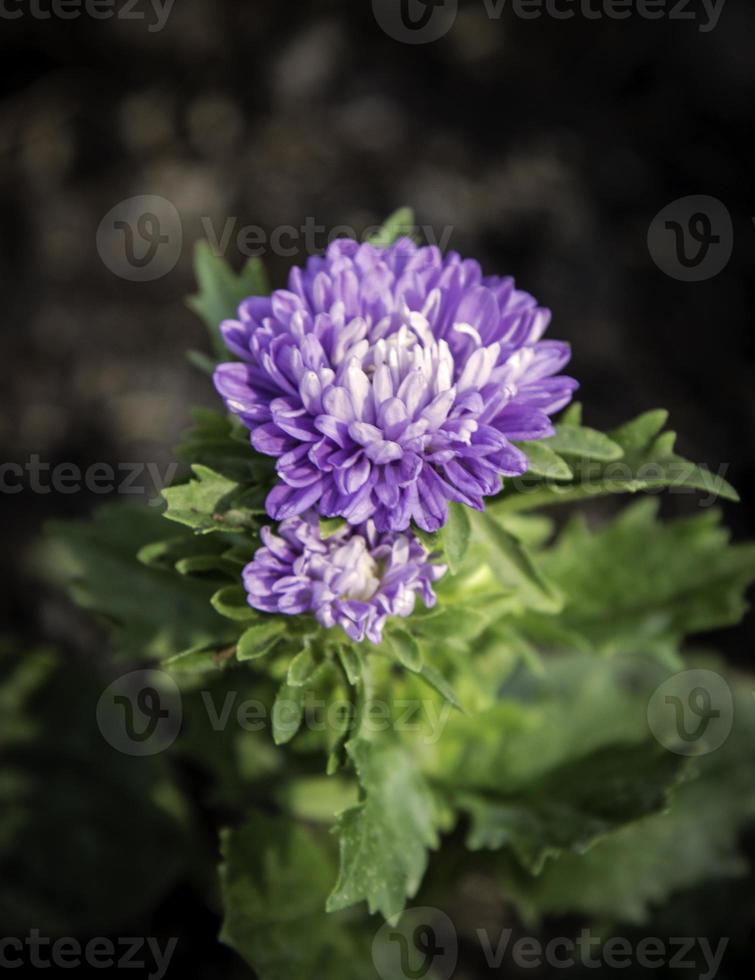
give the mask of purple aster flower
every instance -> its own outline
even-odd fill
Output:
[[[358,524],[372,517],[378,530],[405,530],[413,519],[423,530],[434,531],[446,522],[448,501],[457,501],[482,510],[484,497],[500,492],[502,476],[520,475],[528,469],[527,457],[513,442],[540,439],[554,433],[549,416],[568,404],[578,383],[558,373],[571,356],[567,343],[541,340],[551,316],[509,278],[483,277],[479,263],[402,239],[388,248],[342,239],[331,244],[325,257],[310,257],[305,268],[292,268],[288,288],[241,302],[238,319],[221,324],[226,344],[242,361],[218,365],[214,383],[228,406],[251,430],[251,442],[257,451],[275,457],[280,482],[267,497],[267,511],[276,521],[301,513],[316,504],[320,513]]]
[[[384,623],[388,615],[408,617],[413,611],[418,593],[428,608],[436,603],[431,584],[445,573],[446,566],[433,563],[424,547],[411,535],[377,532],[372,520],[359,527],[345,525],[326,540],[322,540],[317,516],[311,511],[301,517],[291,517],[282,521],[276,535],[268,526],[262,529],[263,546],[244,570],[243,577],[249,604],[259,610],[293,615],[311,612],[324,628],[340,625],[352,640],[361,641],[366,637],[375,644],[380,642]]]

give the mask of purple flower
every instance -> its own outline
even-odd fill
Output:
[[[268,526],[262,529],[263,545],[243,571],[243,578],[250,605],[262,611],[295,615],[311,612],[325,628],[340,625],[352,640],[360,641],[366,638],[379,644],[386,617],[392,615],[406,617],[412,614],[418,592],[428,608],[436,603],[431,584],[445,573],[446,567],[432,562],[423,546],[411,535],[377,532],[371,520],[360,527],[345,525],[326,540],[322,540],[317,516],[311,511],[303,516],[287,518],[281,522],[276,535]]]
[[[553,433],[549,416],[569,403],[577,382],[558,374],[570,357],[568,344],[541,340],[551,316],[509,278],[483,277],[479,263],[402,239],[386,249],[343,239],[331,244],[325,257],[310,257],[305,268],[292,268],[288,288],[241,302],[238,319],[221,324],[226,344],[242,361],[218,365],[214,383],[228,406],[252,431],[251,442],[257,451],[275,457],[280,481],[267,498],[267,512],[277,521],[303,512],[314,505],[325,516],[341,516],[354,525],[372,518],[378,530],[405,530],[413,519],[423,530],[434,531],[446,522],[448,501],[457,501],[482,510],[484,497],[500,492],[502,476],[522,475],[528,468],[527,457],[513,442],[540,439]]]

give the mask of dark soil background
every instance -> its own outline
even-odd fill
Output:
[[[667,407],[684,455],[727,470],[744,503],[725,507],[736,536],[753,536],[755,391],[755,160],[753,135],[755,9],[729,0],[714,31],[701,32],[699,20],[519,20],[507,8],[499,20],[489,20],[482,0],[461,1],[457,21],[444,37],[428,45],[399,43],[380,29],[368,0],[238,0],[177,0],[162,31],[149,31],[156,17],[145,1],[136,8],[147,20],[38,20],[30,14],[0,24],[0,293],[2,297],[0,461],[24,464],[34,452],[48,463],[153,462],[164,468],[192,403],[215,403],[208,381],[185,361],[186,348],[207,348],[205,330],[182,301],[193,290],[192,245],[211,227],[219,236],[227,219],[260,226],[269,235],[282,225],[366,228],[407,203],[436,237],[450,231],[450,247],[479,258],[489,272],[509,273],[555,312],[551,335],[571,341],[588,424],[608,428],[647,408]],[[27,488],[0,498],[3,556],[0,569],[4,632],[18,642],[80,642],[60,599],[37,583],[32,549],[45,520],[88,514],[102,498],[88,492],[38,494]],[[130,282],[105,267],[95,237],[103,216],[120,201],[138,195],[160,195],[176,205],[183,229],[183,247],[176,268],[152,282]],[[713,278],[685,283],[666,274],[654,263],[647,246],[648,225],[662,208],[687,195],[711,195],[726,205],[733,221],[733,254],[726,268]],[[204,951],[215,927],[178,894],[163,919],[192,924],[169,976],[194,975],[191,942]],[[720,641],[728,655],[744,666],[752,661],[753,621]],[[305,258],[303,244],[294,255],[264,254],[274,282],[281,283],[288,265]],[[667,512],[690,511],[696,501],[687,495],[667,498]],[[237,269],[244,260],[233,238],[225,254]],[[211,975],[223,975],[228,954],[218,952]]]

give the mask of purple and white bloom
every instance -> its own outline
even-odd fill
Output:
[[[339,625],[353,641],[362,641],[365,637],[375,644],[380,643],[384,624],[388,616],[408,617],[413,611],[418,593],[428,608],[436,603],[431,584],[445,574],[446,566],[433,562],[422,544],[411,534],[377,532],[372,520],[357,528],[346,524],[327,539],[322,540],[317,515],[311,512],[304,515],[287,518],[280,523],[276,534],[267,526],[261,532],[263,544],[242,574],[250,606],[263,611],[293,615],[312,613],[321,625],[327,628]]]
[[[502,476],[520,475],[528,469],[527,457],[513,442],[545,438],[554,433],[549,416],[568,404],[578,383],[558,373],[570,358],[568,344],[542,340],[551,315],[509,278],[484,277],[478,262],[402,239],[387,248],[341,239],[331,244],[324,257],[310,257],[305,268],[292,268],[287,289],[242,301],[237,319],[221,324],[227,346],[241,361],[218,365],[214,381],[227,406],[250,429],[253,448],[276,458],[279,481],[267,497],[267,513],[277,521],[302,513],[316,504],[320,513],[359,524],[371,518],[378,530],[404,531],[412,520],[428,532],[445,524],[449,500],[483,510],[483,498],[500,492]]]

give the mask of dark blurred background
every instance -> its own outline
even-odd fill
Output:
[[[161,13],[142,0],[131,19],[43,19],[7,0],[0,28],[0,287],[2,295],[0,461],[24,464],[33,453],[47,463],[152,462],[163,470],[192,403],[215,404],[208,381],[184,358],[186,348],[207,349],[206,331],[182,301],[193,290],[192,249],[195,240],[234,229],[223,252],[236,269],[245,261],[236,236],[244,226],[257,225],[269,243],[281,226],[321,225],[316,244],[339,225],[362,231],[402,204],[411,205],[430,236],[481,260],[487,272],[511,274],[555,313],[551,335],[571,341],[588,424],[608,428],[647,408],[667,407],[684,455],[726,470],[744,502],[725,509],[737,536],[753,535],[754,334],[755,166],[752,107],[755,101],[755,9],[729,0],[713,30],[699,2],[689,5],[697,19],[590,18],[524,20],[507,4],[499,19],[489,17],[483,0],[461,1],[454,24],[433,43],[409,44],[384,30],[390,0],[296,0],[179,0]],[[19,643],[75,643],[77,634],[58,595],[37,583],[33,545],[45,520],[87,514],[104,498],[91,492],[37,494],[28,488],[1,497],[3,632]],[[183,237],[179,252],[173,212],[157,213],[168,242],[164,274],[142,282],[96,238],[102,220],[119,202],[146,194],[166,199],[177,209]],[[729,230],[714,207],[711,254],[734,248],[725,268],[685,267],[675,257],[673,231],[655,223],[656,262],[648,246],[648,228],[663,207],[686,229],[699,229],[680,200],[694,194],[716,198],[731,217]],[[290,263],[305,259],[305,236],[268,245],[262,254],[275,284],[281,284]],[[751,660],[752,625],[723,640],[728,654],[744,665]],[[694,499],[681,495],[665,502],[669,512],[695,507]]]

